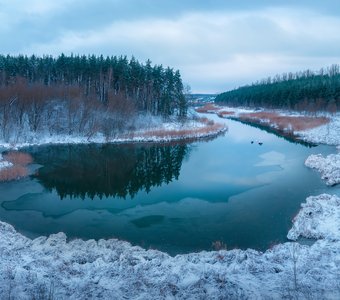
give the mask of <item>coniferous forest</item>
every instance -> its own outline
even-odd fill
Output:
[[[309,111],[313,112],[321,110],[334,112],[340,109],[340,76],[339,65],[333,65],[325,69],[323,68],[318,72],[314,72],[310,70],[294,73],[285,73],[281,75],[277,75],[273,78],[269,77],[260,81],[256,82],[251,85],[243,86],[233,90],[218,95],[215,100],[216,103],[222,103],[231,106],[240,106],[257,107],[276,108],[291,109],[303,111]]]
[[[100,131],[108,138],[119,132],[133,127],[132,120],[137,114],[145,113],[166,118],[172,116],[185,117],[187,112],[187,104],[183,92],[183,85],[179,71],[175,71],[169,67],[165,68],[161,65],[152,65],[149,59],[144,65],[134,58],[129,59],[125,56],[118,56],[107,57],[91,55],[87,56],[72,55],[68,56],[62,54],[58,57],[46,56],[0,56],[0,138],[6,141],[18,140],[23,133],[29,131],[35,133],[42,131],[52,134],[81,134],[89,137]]]

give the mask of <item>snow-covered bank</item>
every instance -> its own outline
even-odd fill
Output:
[[[296,217],[295,217],[293,226],[286,237],[292,240],[297,240],[300,236],[303,237],[315,239],[327,239],[333,241],[340,241],[340,198],[335,195],[322,194],[318,196],[311,196],[306,199],[306,203],[302,203],[302,208]],[[339,254],[339,260],[340,258],[340,252]],[[340,269],[340,264],[338,266]]]
[[[97,144],[110,143],[149,142],[165,142],[197,139],[215,136],[224,132],[228,129],[226,126],[222,124],[213,122],[203,118],[195,120],[189,120],[183,123],[177,122],[160,122],[156,124],[151,124],[145,128],[122,134],[118,134],[113,137],[108,139],[102,134],[98,133],[90,137],[78,135],[65,135],[67,134],[58,135],[42,134],[34,136],[27,135],[27,140],[8,143],[9,142],[0,141],[0,149],[17,149],[33,145],[56,144],[80,144],[99,143]]]
[[[308,167],[315,169],[321,173],[321,175],[322,179],[326,180],[327,185],[335,185],[340,183],[340,153],[336,153],[338,154],[331,154],[325,157],[324,157],[320,154],[315,155],[311,155],[306,159],[305,164]]]
[[[289,235],[294,239],[299,235],[323,238],[310,246],[288,243],[278,245],[263,253],[253,250],[227,250],[186,254],[173,257],[155,250],[145,250],[139,247],[133,247],[129,243],[117,240],[84,241],[80,240],[66,241],[66,236],[62,233],[32,240],[20,235],[11,225],[0,222],[0,295],[0,299],[14,298],[27,299],[36,298],[77,299],[97,298],[110,299],[163,299],[167,298],[190,299],[280,299],[284,297],[293,297],[313,299],[337,299],[340,295],[339,251],[340,247],[339,230],[326,235],[330,209],[312,209],[318,213],[309,213],[313,201],[324,208],[331,207],[339,214],[340,200],[337,196],[323,195],[308,199],[300,214],[309,216],[311,226],[304,227],[299,216],[295,219],[295,224]],[[309,227],[314,231],[310,235]]]
[[[260,123],[260,124],[269,128],[279,129],[283,131],[291,131],[292,135],[296,136],[307,142],[318,144],[339,145],[340,143],[340,113],[338,112],[334,114],[323,112],[318,112],[317,115],[312,115],[304,112],[281,110],[273,110],[245,108],[244,108],[210,105],[206,110],[207,112],[214,113],[223,118],[231,118],[242,119],[245,115],[250,123],[252,121],[256,124]],[[318,126],[316,121],[315,125],[311,124],[314,128],[308,129],[294,129],[294,124],[290,124],[292,120],[299,121],[299,126],[303,125],[304,121],[303,118],[306,118],[306,122],[318,119],[326,118],[330,121],[326,124]],[[272,120],[269,118],[261,117],[261,114],[273,114]]]
[[[340,145],[340,113],[337,113],[337,114],[329,116],[330,120],[328,124],[317,127],[316,128],[304,131],[295,132],[296,134],[306,141],[318,144],[339,145]]]

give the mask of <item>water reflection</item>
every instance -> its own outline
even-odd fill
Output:
[[[140,189],[149,192],[153,186],[159,186],[163,183],[168,183],[173,180],[177,180],[180,173],[182,163],[189,150],[189,146],[185,144],[167,145],[139,145],[132,144],[128,145],[76,145],[50,146],[35,148],[31,148],[30,151],[36,163],[43,165],[33,176],[49,191],[56,190],[58,194],[62,199],[68,196],[73,197],[79,197],[83,199],[88,196],[93,199],[96,195],[101,198],[108,196],[126,198],[127,196],[134,197]]]

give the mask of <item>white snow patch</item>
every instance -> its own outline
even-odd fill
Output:
[[[306,203],[302,203],[302,208],[298,214],[294,219],[293,226],[286,237],[292,240],[297,240],[300,236],[302,237],[318,239],[326,239],[340,241],[340,198],[335,195],[322,194],[318,196],[311,196],[306,199]],[[339,249],[339,255],[340,253],[340,247]]]
[[[263,253],[253,250],[227,250],[186,254],[173,257],[159,251],[143,249],[115,239],[94,241],[73,240],[67,243],[65,234],[61,233],[32,240],[21,235],[10,225],[0,221],[0,298],[30,299],[34,298],[77,299],[194,299],[270,299],[292,298],[335,299],[340,296],[339,275],[339,257],[340,241],[320,240],[310,246],[289,243],[281,244]],[[295,274],[297,278],[297,286],[294,280]],[[294,274],[294,262],[296,266]]]
[[[324,157],[320,154],[315,155],[311,155],[306,159],[305,164],[307,166],[311,168],[313,168],[317,170],[321,173],[321,177],[326,180],[327,185],[335,185],[339,183],[340,183],[340,153],[336,153],[338,154],[331,154],[326,157]]]
[[[14,165],[10,162],[5,160],[4,160],[2,155],[0,153],[0,170],[11,167],[12,166]]]
[[[151,142],[165,142],[190,139],[197,139],[215,136],[226,131],[228,127],[224,126],[218,129],[203,131],[197,131],[197,129],[206,127],[209,129],[208,125],[198,120],[189,120],[183,123],[171,121],[169,122],[163,122],[153,121],[147,126],[141,126],[142,129],[133,131],[129,134],[117,135],[109,139],[105,138],[101,132],[89,137],[78,135],[71,135],[63,134],[59,135],[39,134],[32,136],[28,134],[28,140],[14,143],[10,143],[0,142],[0,146],[6,149],[17,149],[34,145],[57,144],[84,144],[97,143],[99,144],[108,143]],[[160,131],[164,131],[162,137],[156,134],[152,136],[152,132],[158,132]],[[183,134],[181,133],[182,130],[186,130],[191,133]],[[174,131],[178,131],[179,135],[174,135]]]
[[[263,110],[247,108],[240,107],[236,107],[218,106],[221,108],[216,111],[212,111],[213,113],[220,114],[224,112],[229,112],[234,113],[230,115],[226,115],[225,118],[232,117],[237,117],[241,114],[248,113],[252,113],[256,112],[263,111]]]
[[[294,133],[301,137],[306,141],[318,144],[339,145],[340,143],[340,113],[335,114],[337,115],[328,115],[326,116],[330,118],[330,122],[328,124],[317,127],[309,130],[296,132]]]

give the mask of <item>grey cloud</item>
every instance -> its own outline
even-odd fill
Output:
[[[57,55],[62,52],[67,53],[117,55],[133,55],[143,61],[150,58],[154,63],[168,65],[181,70],[184,81],[192,85],[193,91],[221,91],[277,73],[308,68],[318,68],[339,61],[340,56],[338,52],[340,40],[337,30],[340,26],[339,9],[336,1],[312,1],[302,0],[297,3],[291,0],[283,1],[224,1],[128,0],[64,0],[56,1],[32,0],[21,6],[19,0],[8,1],[0,0],[0,33],[2,53],[49,54]]]

